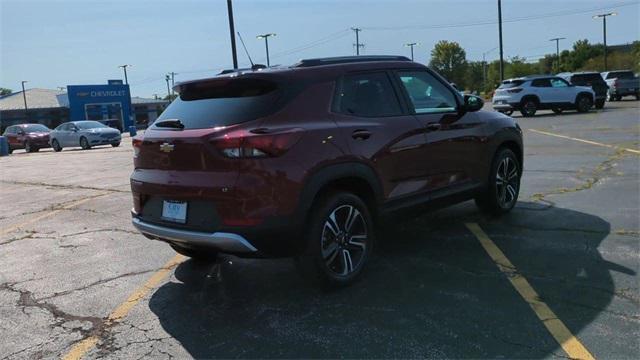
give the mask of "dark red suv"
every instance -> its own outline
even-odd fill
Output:
[[[388,56],[306,59],[290,67],[237,72],[175,85],[179,95],[143,135],[133,139],[135,169],[130,179],[134,199],[133,224],[147,237],[167,242],[179,253],[198,259],[214,258],[218,252],[247,256],[295,256],[300,269],[313,279],[334,285],[346,284],[354,280],[362,270],[374,244],[374,225],[379,217],[395,211],[427,204],[450,204],[474,198],[481,208],[494,213],[507,213],[515,204],[518,196],[523,154],[521,130],[512,118],[496,112],[479,111],[484,104],[480,98],[460,95],[445,79],[424,66],[402,57]]]
[[[7,138],[10,153],[18,149],[25,149],[26,152],[36,152],[43,148],[49,148],[49,134],[51,130],[47,127],[41,124],[22,124],[18,125],[13,125],[6,128],[3,135]]]

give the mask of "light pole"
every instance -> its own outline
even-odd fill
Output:
[[[126,84],[128,85],[127,71],[127,67],[131,66],[133,65],[126,64],[124,65],[117,66],[121,68],[122,68],[124,73],[125,83]]]
[[[414,61],[414,46],[416,46],[419,44],[415,42],[411,43],[407,43],[404,45],[411,48],[411,60]]]
[[[25,119],[26,117],[28,122],[28,111],[26,95],[25,88],[24,84],[28,82],[29,81],[21,81],[22,90],[23,94],[24,107],[25,111]]]
[[[355,45],[356,49],[356,55],[358,56],[360,55],[360,51],[359,51],[361,47],[364,47],[364,44],[360,44],[359,39],[359,32],[363,31],[362,30],[361,28],[356,28],[355,27],[351,28],[355,33],[356,37],[356,41]]]
[[[167,74],[165,77],[167,88],[167,96],[170,102],[172,100],[171,97],[171,93],[169,85],[169,82],[171,78],[170,75]]]
[[[504,79],[504,71],[503,50],[502,29],[502,17],[501,4],[501,0],[498,0],[498,7],[499,29],[499,37],[500,59],[500,81],[502,82]]]
[[[563,37],[559,38],[548,39],[550,40],[548,41],[555,41],[556,43],[556,73],[560,72],[560,66],[559,47],[559,41],[565,39],[567,39]]]
[[[268,34],[264,34],[256,36],[257,39],[264,39],[265,41],[266,57],[267,63],[267,67],[271,66],[270,65],[269,53],[268,40],[269,37],[276,36],[276,34],[274,33],[266,33]]]
[[[604,71],[607,71],[607,50],[606,29],[606,18],[609,16],[615,16],[617,15],[616,11],[611,13],[607,13],[595,15],[591,18],[595,19],[602,18],[603,22],[603,30],[604,50]]]
[[[485,59],[486,55],[497,49],[499,47],[495,47],[483,53],[482,52],[483,61],[482,59],[483,73],[483,90],[486,90],[486,61]]]

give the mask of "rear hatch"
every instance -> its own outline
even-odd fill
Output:
[[[521,85],[526,81],[518,79],[510,79],[508,80],[504,80],[500,85],[495,91],[494,96],[510,96],[515,93],[522,91]]]
[[[134,173],[130,176],[134,198],[134,210],[146,221],[156,223],[169,223],[173,226],[205,231],[212,231],[219,223],[219,213],[232,206],[234,186],[238,176],[240,163],[234,156],[233,142],[223,142],[235,134],[248,132],[258,126],[262,119],[276,111],[280,104],[281,90],[277,82],[263,79],[226,77],[206,80],[178,85],[179,95],[141,137],[134,138]],[[186,221],[167,221],[163,213],[166,201],[185,203],[187,208]],[[220,146],[221,142],[230,146]]]

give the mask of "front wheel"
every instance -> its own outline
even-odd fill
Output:
[[[30,142],[31,141],[25,141],[24,146],[25,151],[28,153],[34,152],[34,149]]]
[[[296,265],[304,277],[314,283],[326,286],[344,286],[353,283],[362,272],[366,262],[372,251],[375,236],[372,217],[365,203],[357,196],[350,193],[340,192],[331,194],[314,205],[310,215],[306,237],[306,248],[304,254],[295,259]]]
[[[490,175],[487,187],[484,191],[476,196],[475,201],[478,207],[485,212],[498,215],[509,212],[515,205],[518,198],[520,186],[520,179],[522,172],[518,158],[513,151],[507,148],[502,148],[497,153],[492,163]]]
[[[87,150],[91,148],[91,147],[87,139],[84,136],[80,138],[80,145],[82,149]]]

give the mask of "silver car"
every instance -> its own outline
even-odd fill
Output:
[[[121,135],[119,130],[107,126],[97,121],[75,121],[61,124],[50,132],[50,142],[53,149],[57,152],[61,151],[65,147],[74,147],[79,146],[83,149],[89,149],[93,146],[102,145],[109,145],[116,147],[120,145],[121,139]]]

